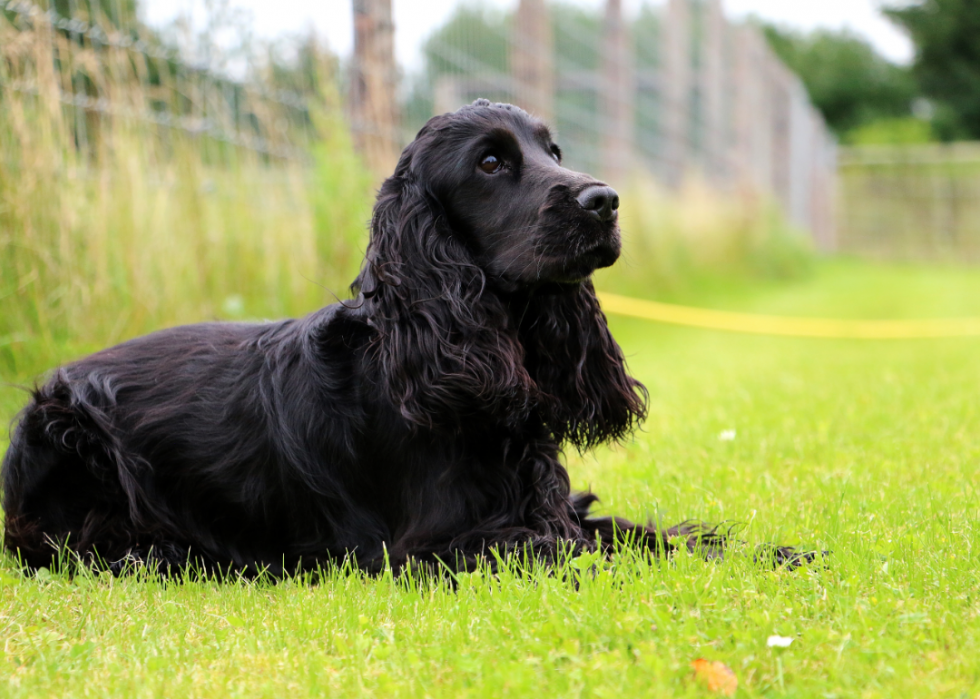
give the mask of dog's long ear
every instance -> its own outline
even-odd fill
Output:
[[[586,281],[575,290],[562,293],[535,295],[527,311],[522,332],[530,373],[539,390],[539,412],[558,441],[569,441],[581,449],[611,439],[622,439],[646,414],[647,391],[641,384],[627,373],[623,352],[611,335],[590,280]]]
[[[452,429],[476,415],[491,415],[519,422],[528,416],[532,383],[523,363],[523,350],[503,302],[487,290],[485,273],[474,262],[464,240],[450,228],[436,198],[419,183],[412,172],[412,159],[418,140],[405,150],[394,175],[381,186],[372,221],[371,238],[362,270],[351,289],[362,292],[367,315],[378,332],[371,349],[389,398],[407,420],[421,426]]]

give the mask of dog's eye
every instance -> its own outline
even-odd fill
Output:
[[[560,163],[562,156],[560,148],[556,144],[552,144],[550,147],[551,152],[556,161]]]
[[[494,174],[500,170],[503,166],[503,161],[494,154],[487,154],[482,159],[479,168],[488,174]]]

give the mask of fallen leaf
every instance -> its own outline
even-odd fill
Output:
[[[700,658],[692,661],[691,666],[694,670],[695,678],[707,686],[708,690],[716,692],[728,697],[734,696],[738,686],[738,680],[733,670],[720,661],[710,661]]]
[[[794,639],[789,637],[784,637],[777,635],[768,636],[767,643],[767,647],[775,647],[784,648],[789,647],[793,643]]]

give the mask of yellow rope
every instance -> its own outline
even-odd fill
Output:
[[[851,320],[757,315],[676,305],[625,297],[600,291],[599,296],[604,312],[672,324],[743,333],[800,337],[854,339],[906,339],[980,336],[980,318],[901,320]]]

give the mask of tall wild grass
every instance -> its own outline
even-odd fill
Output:
[[[365,248],[374,180],[355,155],[328,69],[317,72],[322,84],[314,86],[309,120],[299,141],[289,133],[289,117],[261,95],[232,115],[219,87],[205,76],[162,70],[136,51],[79,41],[44,22],[16,25],[0,18],[0,373],[21,382],[59,361],[163,326],[219,318],[270,318],[304,313],[345,294]],[[706,276],[795,275],[805,269],[810,252],[769,205],[753,197],[719,195],[705,187],[691,186],[679,194],[663,192],[640,176],[624,192],[625,257],[613,272],[600,275],[599,286],[649,296],[690,286]],[[231,131],[242,130],[240,112],[249,114],[245,129],[273,144],[303,143],[295,157],[280,158],[217,140],[193,125],[207,119]],[[163,127],[145,116],[162,108],[182,116],[179,128]],[[69,104],[80,93],[91,98],[85,105]]]
[[[750,190],[719,191],[697,178],[688,179],[679,190],[667,191],[642,173],[636,173],[621,191],[623,196],[620,219],[624,242],[623,256],[615,267],[598,273],[597,285],[601,288],[643,296],[685,297],[703,286],[715,287],[749,279],[788,279],[803,276],[810,270],[815,259],[813,245],[804,231],[794,228],[771,199]]]
[[[356,157],[330,85],[323,85],[323,99],[311,109],[313,139],[306,158],[283,159],[224,143],[188,128],[164,128],[145,117],[172,94],[192,104],[182,106],[185,124],[194,124],[195,98],[205,103],[200,81],[185,79],[183,84],[151,84],[136,52],[79,46],[44,23],[18,28],[0,18],[0,367],[15,375],[38,369],[38,354],[57,356],[65,343],[82,348],[103,346],[165,325],[228,317],[264,318],[303,313],[342,294],[356,272],[365,241],[373,181]],[[282,124],[282,114],[268,113],[275,105],[259,99],[249,109],[253,122]],[[64,105],[66,97],[80,92],[104,99],[102,110]],[[208,116],[220,120],[212,101]]]

